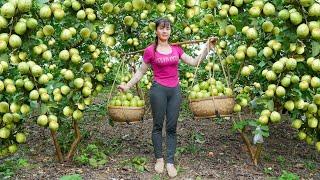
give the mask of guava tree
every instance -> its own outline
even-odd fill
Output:
[[[319,38],[320,32],[318,19],[320,6],[317,2],[311,1],[271,1],[267,2],[258,0],[252,2],[248,1],[237,0],[230,4],[225,4],[221,3],[219,10],[218,17],[223,20],[219,32],[221,39],[217,52],[219,58],[223,57],[221,61],[227,68],[228,74],[232,76],[231,82],[237,95],[237,103],[234,108],[234,112],[240,112],[243,108],[248,106],[253,113],[257,115],[257,119],[253,121],[248,121],[244,120],[236,123],[234,127],[242,132],[247,125],[253,126],[255,137],[254,141],[258,144],[258,150],[254,152],[246,135],[242,134],[242,136],[248,146],[253,160],[257,163],[262,147],[263,137],[269,137],[269,128],[272,123],[278,123],[282,121],[283,113],[287,113],[292,121],[292,127],[298,130],[298,139],[307,141],[307,144],[315,145],[317,150],[320,151],[319,134],[319,94],[320,80],[318,76],[319,66]]]
[[[219,42],[215,49],[197,69],[181,64],[180,69],[181,88],[189,93],[188,98],[200,98],[205,96],[234,95],[237,103],[233,110],[241,116],[241,111],[251,111],[255,117],[250,120],[242,120],[234,123],[234,129],[240,132],[248,147],[253,160],[256,164],[262,148],[262,137],[268,137],[270,124],[280,122],[284,113],[288,113],[293,127],[297,129],[298,137],[320,150],[319,135],[320,96],[318,90],[320,83],[318,72],[320,68],[319,52],[320,26],[318,19],[320,15],[320,5],[312,0],[288,1],[237,0],[228,2],[214,0],[200,1],[191,0],[183,1],[159,1],[134,0],[130,1],[66,0],[47,1],[43,0],[9,0],[0,2],[0,144],[0,156],[7,156],[17,151],[17,144],[27,142],[25,127],[34,122],[45,128],[49,128],[60,161],[71,159],[81,138],[79,123],[83,118],[86,110],[90,109],[93,97],[105,88],[110,89],[112,85],[128,81],[141,61],[141,50],[154,41],[155,20],[160,17],[166,17],[173,23],[171,42],[181,42],[193,40],[204,40],[212,36],[219,36]],[[245,130],[250,125],[259,149],[255,152]],[[143,88],[150,88],[152,75],[150,70],[139,84]],[[196,53],[199,45],[182,44],[185,51],[189,53]],[[118,105],[134,106],[138,104],[119,101]],[[60,142],[58,137],[71,137],[69,142]],[[70,136],[70,129],[74,129],[74,135]],[[207,91],[210,83],[211,91]],[[140,93],[135,95],[144,96]]]
[[[105,82],[105,77],[112,66],[104,49],[105,45],[99,40],[102,32],[99,25],[96,1],[88,1],[82,4],[78,1],[51,2],[15,0],[1,3],[1,39],[1,61],[3,62],[1,78],[2,89],[1,96],[1,157],[10,153],[14,153],[17,149],[16,143],[23,143],[27,140],[24,131],[25,124],[33,121],[45,128],[49,128],[55,145],[59,160],[63,159],[61,150],[55,133],[59,128],[64,129],[72,127],[75,131],[75,137],[67,151],[66,160],[70,160],[81,137],[78,122],[82,120],[84,111],[92,102],[92,96],[101,91]],[[64,136],[67,131],[59,135]]]

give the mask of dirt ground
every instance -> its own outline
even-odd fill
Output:
[[[178,145],[176,159],[176,164],[178,168],[178,176],[174,179],[272,179],[281,175],[283,170],[297,174],[302,179],[320,179],[320,154],[316,152],[314,148],[303,143],[295,139],[295,132],[285,123],[274,125],[271,129],[271,137],[266,140],[260,163],[257,167],[253,166],[247,153],[239,134],[231,132],[232,123],[229,119],[220,120],[204,119],[197,122],[190,117],[180,118],[178,125]],[[58,179],[64,175],[77,174],[81,175],[83,179],[169,179],[165,171],[161,176],[156,174],[153,168],[154,162],[151,138],[152,120],[148,116],[145,121],[129,125],[125,124],[115,124],[114,127],[110,126],[106,120],[98,120],[93,118],[85,124],[81,123],[81,129],[87,133],[82,140],[76,155],[79,155],[81,149],[86,147],[88,144],[100,142],[99,148],[108,148],[108,143],[103,143],[112,140],[117,140],[113,146],[118,149],[108,156],[108,163],[98,168],[93,168],[88,165],[80,165],[76,163],[58,163],[54,155],[52,142],[49,138],[49,132],[39,129],[37,126],[29,127],[29,144],[26,144],[24,154],[21,153],[17,156],[22,156],[28,159],[30,165],[17,171],[13,179]],[[133,167],[122,163],[135,157],[144,157],[147,159],[143,172],[139,172]]]

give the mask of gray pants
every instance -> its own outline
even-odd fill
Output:
[[[166,115],[166,126],[167,148],[167,163],[174,163],[174,157],[176,149],[176,144],[177,140],[176,136],[177,120],[179,116],[180,107],[181,101],[181,94],[179,85],[173,88],[160,85],[156,82],[154,82],[150,90],[150,101],[152,110],[153,120],[152,140],[154,148],[155,158],[162,158],[162,129],[164,121]]]

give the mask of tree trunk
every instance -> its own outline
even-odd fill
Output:
[[[73,121],[73,127],[75,131],[75,140],[73,142],[67,155],[66,158],[67,161],[70,161],[74,154],[78,144],[79,144],[79,143],[81,139],[81,135],[80,130],[78,124],[74,119]]]
[[[57,157],[60,163],[64,162],[63,161],[63,157],[60,146],[57,140],[56,132],[51,130],[50,131],[51,135],[55,148]]]

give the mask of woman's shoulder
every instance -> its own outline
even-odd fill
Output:
[[[178,49],[182,49],[181,45],[177,44],[171,45],[172,48]]]
[[[153,51],[154,50],[154,46],[155,46],[153,43],[149,45],[145,48],[145,51]]]
[[[182,45],[171,45],[172,50],[179,53],[180,55],[183,54],[184,51],[182,47],[180,46]]]

